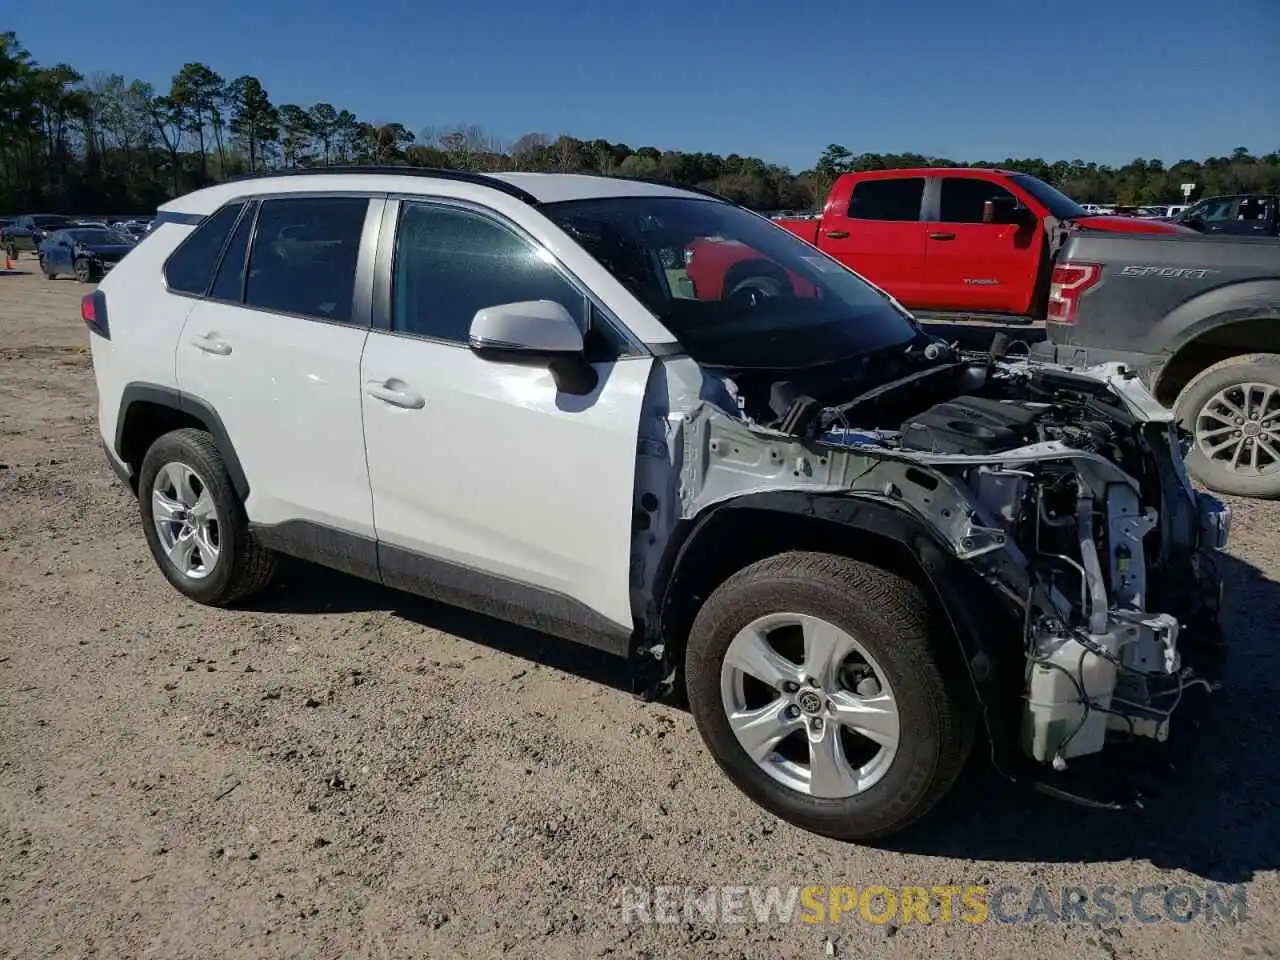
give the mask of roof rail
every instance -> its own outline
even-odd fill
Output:
[[[286,176],[330,175],[351,174],[370,174],[419,177],[434,179],[444,179],[470,183],[491,188],[507,194],[533,206],[538,204],[537,198],[525,190],[503,179],[476,172],[439,168],[391,165],[340,165],[310,168],[292,168],[243,174],[230,178],[225,182],[235,182]]]
[[[687,185],[679,182],[655,178],[608,174],[611,179],[669,187],[701,195],[728,203],[737,205],[735,202],[724,196],[703,187]]]

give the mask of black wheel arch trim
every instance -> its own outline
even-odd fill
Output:
[[[1150,332],[1150,343],[1153,349],[1158,349],[1171,356],[1213,330],[1244,320],[1280,318],[1280,279],[1253,278],[1233,281],[1201,292],[1180,303],[1158,320]]]
[[[972,564],[960,559],[920,520],[903,509],[884,502],[860,497],[795,491],[774,491],[745,495],[711,506],[688,524],[667,550],[658,579],[662,589],[656,603],[658,626],[648,634],[666,640],[675,596],[682,570],[700,536],[727,511],[748,509],[810,518],[893,541],[906,548],[954,633],[991,745],[993,764],[1005,774],[1018,764],[1014,754],[1019,726],[1017,687],[1022,678],[1023,658],[1020,644],[1022,613]]]
[[[226,467],[236,493],[242,501],[248,499],[250,486],[226,429],[212,404],[200,398],[173,388],[141,382],[130,382],[122,391],[114,445],[115,452],[125,463],[124,449],[125,431],[131,406],[136,403],[147,403],[169,408],[193,417],[202,423],[213,437]]]

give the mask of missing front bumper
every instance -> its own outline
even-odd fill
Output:
[[[1221,500],[1209,494],[1199,493],[1197,499],[1199,514],[1201,541],[1202,549],[1222,550],[1226,548],[1230,535],[1232,515],[1231,508]]]

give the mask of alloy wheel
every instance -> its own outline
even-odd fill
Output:
[[[818,617],[792,613],[777,613],[755,620],[736,635],[726,651],[721,668],[721,699],[729,724],[742,748],[766,774],[785,786],[816,798],[839,799],[859,794],[874,786],[887,772],[897,753],[902,730],[897,701],[881,667],[851,634]]]
[[[1202,407],[1197,416],[1194,430],[1196,442],[1205,457],[1220,464],[1234,473],[1251,476],[1269,475],[1280,471],[1280,388],[1272,384],[1249,382],[1227,387],[1213,395]]]
[[[203,579],[213,571],[220,557],[221,539],[220,519],[206,482],[189,466],[180,462],[169,462],[156,473],[151,492],[153,520],[160,544],[167,558],[181,575],[194,580]]]

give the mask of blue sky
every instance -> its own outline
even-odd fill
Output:
[[[86,73],[117,72],[164,86],[185,61],[204,61],[229,79],[244,72],[259,76],[275,103],[328,101],[375,122],[399,121],[416,132],[429,125],[477,124],[504,140],[534,131],[685,150],[753,155],[803,170],[833,141],[855,151],[911,151],[968,160],[1029,156],[1123,163],[1137,156],[1173,160],[1223,154],[1240,144],[1260,153],[1280,148],[1280,0],[814,0],[688,0],[672,3],[620,3],[615,0],[427,0],[111,0],[82,17],[75,5],[22,2],[0,6],[0,29],[14,29],[39,62],[68,61]]]

